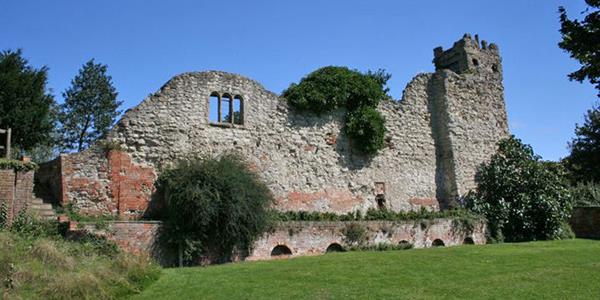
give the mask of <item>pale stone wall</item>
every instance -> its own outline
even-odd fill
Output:
[[[296,112],[288,106],[286,100],[266,90],[257,82],[239,75],[215,71],[181,74],[168,81],[160,90],[126,113],[109,135],[109,139],[120,144],[131,159],[131,165],[148,172],[140,182],[144,187],[136,197],[136,203],[150,200],[152,190],[147,183],[163,168],[179,159],[194,156],[217,156],[228,151],[236,151],[242,154],[270,188],[277,200],[276,209],[283,210],[326,211],[340,213],[377,207],[376,194],[385,193],[386,206],[394,211],[443,208],[475,186],[473,179],[477,166],[488,159],[495,150],[495,143],[508,134],[504,104],[500,58],[497,47],[476,41],[466,36],[447,51],[437,48],[435,52],[436,73],[418,74],[406,87],[400,101],[384,100],[379,107],[387,122],[386,146],[375,156],[367,158],[354,152],[342,129],[344,110],[321,116]],[[100,195],[93,195],[83,186],[77,189],[63,183],[63,198],[67,197],[79,207],[100,209],[114,213],[117,202],[106,156],[95,150],[88,150],[81,153],[69,155],[73,168],[63,168],[61,177],[70,179],[70,183],[90,184],[78,178],[92,178]],[[243,126],[225,126],[209,123],[209,97],[214,92],[243,96]]]
[[[416,248],[427,248],[432,246],[434,240],[439,239],[447,246],[464,245],[466,237],[472,239],[474,244],[486,244],[485,223],[477,223],[471,231],[466,230],[456,221],[449,219],[437,219],[432,220],[398,222],[382,221],[375,221],[355,222],[365,227],[366,231],[366,245],[388,244],[397,245],[402,241],[410,243]],[[256,242],[252,253],[246,260],[260,260],[272,258],[271,252],[278,245],[285,246],[291,250],[291,256],[299,256],[324,254],[330,245],[335,244],[346,246],[343,231],[351,222],[287,222],[281,224],[274,232],[268,233]]]

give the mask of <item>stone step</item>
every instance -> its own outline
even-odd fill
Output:
[[[42,204],[44,203],[42,199],[38,198],[34,198],[30,200],[27,202],[30,204]]]
[[[32,204],[28,205],[28,208],[32,210],[53,210],[53,208],[51,204],[47,204],[45,203],[43,204]]]

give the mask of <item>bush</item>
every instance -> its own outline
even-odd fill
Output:
[[[592,182],[584,183],[579,182],[575,187],[571,187],[571,193],[573,197],[575,207],[576,206],[600,206],[600,185]]]
[[[467,206],[476,212],[484,215],[488,221],[488,226],[492,240],[522,241],[541,240],[558,238],[561,232],[561,223],[568,218],[571,208],[571,199],[568,188],[568,184],[563,167],[556,163],[542,162],[529,145],[525,145],[518,139],[512,136],[499,142],[498,149],[489,162],[481,166],[476,175],[477,190],[466,196]]]
[[[363,107],[350,113],[347,118],[346,126],[346,130],[353,143],[359,151],[365,154],[371,154],[375,153],[384,146],[384,139],[386,130],[385,125],[385,120],[381,114],[375,108],[369,107]]]
[[[217,159],[198,159],[182,160],[174,168],[163,171],[157,182],[159,191],[163,194],[165,202],[161,217],[165,223],[165,231],[163,236],[167,237],[166,242],[177,247],[180,252],[180,266],[185,258],[187,264],[195,262],[200,256],[208,258],[211,262],[221,262],[228,261],[237,254],[247,253],[255,240],[269,228],[270,214],[268,210],[274,199],[266,185],[260,181],[257,175],[248,169],[245,162],[236,154],[226,154]]]
[[[38,165],[36,163],[32,162],[24,162],[19,160],[11,159],[0,158],[0,169],[12,169],[16,171],[34,171],[38,169]]]
[[[387,95],[388,89],[384,87],[391,76],[381,69],[376,72],[370,71],[364,74],[356,70],[351,70],[345,67],[328,66],[317,70],[302,79],[299,84],[292,83],[289,88],[284,91],[283,95],[293,107],[301,111],[309,111],[319,114],[329,112],[339,108],[347,108],[348,114],[346,120],[346,130],[350,137],[354,139],[355,144],[359,150],[365,154],[373,154],[383,147],[383,142],[385,131],[385,120],[376,109],[381,99],[391,98]]]
[[[362,225],[358,223],[350,223],[343,229],[344,241],[347,245],[354,246],[359,246],[363,245],[366,239],[366,232],[367,234],[366,228]]]

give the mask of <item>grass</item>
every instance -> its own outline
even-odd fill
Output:
[[[0,292],[4,299],[113,299],[139,292],[159,277],[161,270],[146,257],[130,255],[89,242],[79,242],[67,241],[59,236],[36,236],[2,230],[0,234]]]
[[[490,298],[561,299],[567,298],[600,299],[600,241],[572,240],[423,249],[381,252],[351,252],[330,254],[314,257],[302,257],[283,260],[239,263],[216,266],[164,270],[162,278],[132,299],[345,299],[349,298],[372,299]]]

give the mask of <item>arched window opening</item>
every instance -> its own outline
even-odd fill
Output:
[[[233,106],[232,97],[228,94],[224,94],[221,98],[220,115],[224,117],[219,121],[227,123],[232,123],[232,111]]]
[[[463,244],[468,245],[473,245],[475,244],[473,238],[469,237],[467,237],[463,240]]]
[[[326,250],[326,253],[337,252],[344,252],[345,250],[340,244],[336,243],[333,243],[329,245]]]
[[[274,247],[272,251],[271,252],[271,256],[288,256],[292,255],[292,253],[290,249],[287,246],[283,245],[279,245],[275,247]]]
[[[233,124],[240,125],[242,125],[244,121],[243,118],[243,100],[241,96],[237,95],[236,95],[233,100]]]
[[[443,247],[445,246],[444,242],[440,239],[435,239],[432,244],[433,247]]]
[[[209,103],[209,122],[213,123],[217,123],[220,122],[219,108],[220,104],[220,97],[218,93],[214,92],[210,94]]]
[[[472,59],[472,62],[475,67],[479,66],[479,63],[477,59]]]

